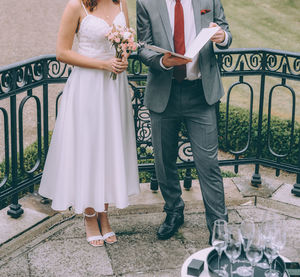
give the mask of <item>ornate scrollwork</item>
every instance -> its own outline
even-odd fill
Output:
[[[273,73],[275,72],[281,74],[286,74],[297,77],[297,76],[300,77],[300,57],[295,57],[281,54],[273,53],[267,53],[266,56],[266,69],[271,72]]]
[[[225,53],[225,54],[221,52],[220,55],[221,55],[219,59],[218,60],[220,63],[221,73],[233,73],[237,71],[257,71],[261,69],[262,65],[262,60],[263,58],[261,53],[253,52],[255,53],[241,53],[237,54],[229,53]],[[241,68],[241,64],[244,64],[245,66],[242,70]]]
[[[55,60],[49,60],[47,63],[48,70],[48,74],[49,78],[59,78],[63,77],[66,72],[67,72],[67,68],[68,68],[67,64],[62,63],[54,59]]]
[[[144,121],[143,121],[139,119],[137,121],[137,129],[136,136],[137,142],[146,142],[150,140],[151,138],[151,127],[150,120]]]
[[[261,53],[254,53],[249,56],[249,59],[246,58],[246,55],[244,55],[244,56],[246,60],[246,64],[250,70],[260,70],[262,66],[262,60],[263,58]]]
[[[300,57],[296,58],[295,57],[293,64],[293,68],[296,73],[300,72]]]
[[[185,141],[180,141],[178,147],[178,157],[181,162],[189,162],[193,161],[192,150],[191,145],[189,141],[183,140]]]
[[[276,55],[272,53],[266,55],[266,66],[268,70],[273,71],[277,71],[280,67],[282,63],[282,58],[280,59],[280,63],[278,63],[278,59]]]
[[[13,77],[13,73],[12,71],[9,71],[1,73],[0,72],[1,76],[0,93],[0,94],[10,92],[13,88],[14,79]]]

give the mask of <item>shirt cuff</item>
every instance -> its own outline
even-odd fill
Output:
[[[168,67],[168,68],[164,66],[162,61],[163,57],[161,57],[160,60],[160,66],[165,70],[170,70],[174,67]]]
[[[228,35],[226,31],[224,31],[225,35],[225,38],[223,42],[217,44],[220,46],[222,46],[222,47],[227,45],[228,41]]]

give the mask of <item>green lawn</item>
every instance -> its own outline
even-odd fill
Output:
[[[295,52],[300,52],[300,0],[222,0],[223,7],[233,35],[233,43],[231,48],[269,48]],[[272,114],[284,118],[290,118],[291,111],[290,94],[287,90],[278,90],[272,102]],[[249,108],[249,93],[247,88],[239,87],[232,93],[231,104],[245,108]],[[258,110],[260,79],[253,77],[244,78],[253,86],[254,92],[254,110]],[[266,82],[265,105],[264,112],[267,112],[269,90],[272,86],[281,82],[281,80],[272,78],[267,78]],[[127,0],[128,3],[131,26],[135,27],[136,15],[136,0]],[[300,86],[299,82],[295,82],[287,81],[295,90],[297,97],[296,103],[300,103]],[[238,78],[224,78],[223,81],[226,92],[232,83],[238,80]],[[296,118],[300,123],[300,106],[296,105]],[[221,100],[225,101],[226,96]]]
[[[245,48],[258,47],[278,49],[296,52],[300,52],[300,0],[222,0],[224,8],[234,38],[232,47],[241,48]]]
[[[260,47],[286,50],[287,51],[300,52],[300,0],[222,0],[223,5],[227,19],[230,25],[234,40],[232,46],[234,48],[255,48]],[[136,22],[136,0],[127,0],[128,2],[129,13],[131,26],[135,27]]]

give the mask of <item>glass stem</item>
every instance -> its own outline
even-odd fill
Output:
[[[273,259],[271,258],[269,262],[270,262],[270,271],[272,271],[272,267]]]
[[[273,263],[274,262],[274,267],[273,265],[274,269],[272,270],[276,271],[276,261],[274,258]],[[274,261],[275,260],[275,263]]]
[[[221,253],[220,255],[218,252],[218,270],[220,270],[220,260],[222,252]]]
[[[230,261],[230,276],[233,277],[232,268],[233,261]]]

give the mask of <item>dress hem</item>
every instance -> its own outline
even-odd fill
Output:
[[[81,214],[84,212],[84,208],[82,211],[79,211],[73,208],[74,204],[70,203],[69,204],[65,204],[63,208],[53,206],[52,204],[51,207],[54,211],[60,212],[64,212],[71,209],[75,214]],[[124,209],[128,207],[129,206],[129,202],[128,202],[124,205],[117,205],[116,203],[112,202],[107,202],[103,204],[115,205],[115,208],[120,209]],[[87,208],[93,208],[97,213],[106,211],[103,209],[94,208],[93,205],[87,205],[86,209]],[[46,194],[43,194],[39,193],[41,196],[49,199],[53,201],[53,200],[50,196],[46,196]],[[129,194],[127,195],[129,196],[137,195],[140,193],[138,192],[140,191]]]

